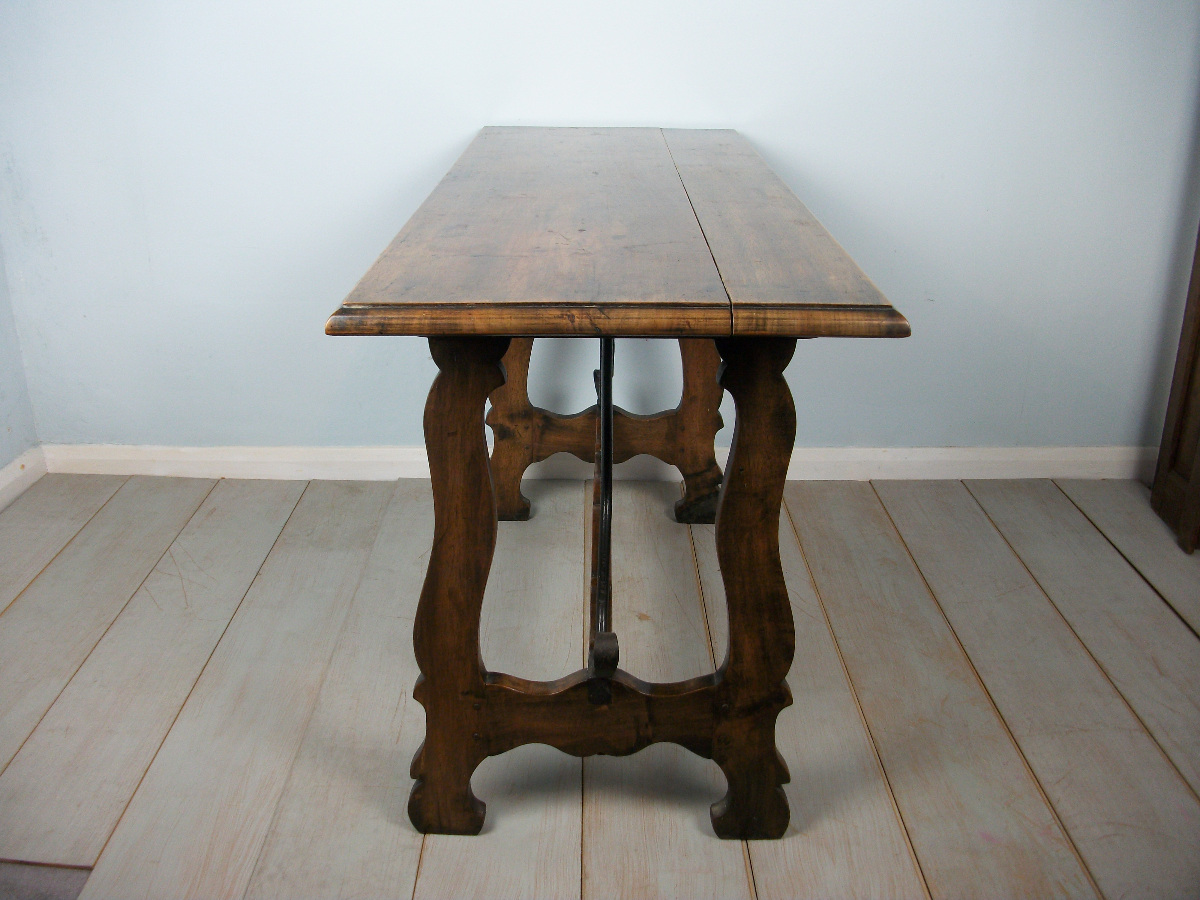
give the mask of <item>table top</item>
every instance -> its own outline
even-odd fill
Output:
[[[902,337],[909,333],[908,323],[742,136],[731,130],[491,127],[483,129],[326,324],[328,334],[454,335],[723,336],[736,335]]]

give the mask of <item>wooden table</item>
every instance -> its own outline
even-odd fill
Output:
[[[782,786],[790,777],[773,739],[777,714],[792,701],[785,680],[794,652],[794,629],[778,551],[780,503],[795,432],[795,408],[783,372],[800,337],[906,337],[909,325],[744,139],[734,131],[633,128],[485,128],[326,324],[333,335],[424,335],[439,371],[426,403],[424,428],[434,495],[435,537],[414,626],[415,655],[422,673],[413,694],[426,707],[427,737],[413,761],[409,818],[423,832],[478,834],[485,807],[471,792],[471,774],[483,759],[527,743],[546,743],[573,755],[628,754],[660,741],[671,741],[718,763],[728,782],[727,794],[710,812],[715,833],[726,838],[774,838],[784,834],[790,815]],[[680,467],[686,490],[675,514],[680,521],[716,521],[717,551],[729,609],[729,647],[717,673],[671,684],[649,684],[617,668],[617,638],[608,628],[605,498],[611,463],[645,451]],[[486,671],[479,651],[479,617],[500,517],[520,520],[530,513],[518,485],[528,463],[562,450],[597,460],[590,667],[550,683]],[[633,416],[611,406],[611,337],[676,337],[684,359],[684,395],[677,410],[654,416]],[[596,406],[570,417],[531,407],[525,385],[533,337],[599,336],[604,347]],[[723,477],[712,452],[722,388],[734,397],[737,424]],[[490,395],[494,451],[486,451],[484,407]]]

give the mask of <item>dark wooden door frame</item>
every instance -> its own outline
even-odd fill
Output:
[[[1179,347],[1174,370],[1167,412],[1151,496],[1152,507],[1174,531],[1182,548],[1190,554],[1200,542],[1200,234],[1198,234]]]

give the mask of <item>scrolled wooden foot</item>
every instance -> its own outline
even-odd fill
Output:
[[[715,523],[721,480],[721,473],[714,460],[712,473],[689,480],[685,475],[684,486],[684,496],[674,504],[674,517],[677,522],[685,524],[711,524]]]
[[[777,839],[786,832],[790,819],[790,810],[782,785],[790,782],[790,774],[775,745],[774,722],[778,712],[774,710],[768,717],[769,721],[753,727],[747,732],[744,728],[718,729],[714,745],[714,758],[727,779],[727,794],[710,808],[710,817],[715,832],[720,838],[749,840],[754,839]]]
[[[446,755],[455,756],[452,747],[449,754],[441,753],[442,762],[439,768],[427,769],[424,762],[426,745],[424,742],[413,759],[410,774],[414,779],[407,807],[410,820],[416,829],[423,833],[478,835],[485,821],[486,805],[473,794],[470,783],[471,775],[482,758],[455,771],[445,764]]]

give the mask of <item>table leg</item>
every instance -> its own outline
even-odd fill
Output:
[[[792,702],[785,679],[795,652],[794,625],[780,560],[778,538],[783,489],[796,426],[795,409],[783,372],[795,349],[795,339],[735,337],[716,341],[722,360],[720,383],[733,397],[736,409],[736,426],[717,513],[716,528],[717,552],[727,599],[729,644],[719,671],[718,715],[714,730],[713,757],[727,777],[728,794],[712,807],[712,825],[719,836],[729,838],[778,838],[785,832],[789,821],[788,803],[781,785],[789,781],[789,772],[774,743],[777,714]]]
[[[674,459],[668,460],[679,468],[684,479],[684,495],[674,506],[676,522],[697,524],[714,522],[723,473],[715,460],[715,436],[723,424],[719,409],[723,391],[717,379],[720,357],[712,340],[700,338],[680,338],[678,342],[682,360],[683,387],[680,405],[674,413],[678,431],[674,438]]]
[[[440,372],[433,384],[425,408],[424,429],[433,489],[435,521],[434,539],[414,624],[414,648],[421,675],[412,694],[426,710],[426,739],[412,761],[411,774],[415,780],[408,805],[410,819],[420,832],[477,834],[483,826],[485,806],[471,792],[470,775],[487,754],[482,740],[481,711],[485,698],[485,672],[479,645],[480,612],[496,540],[497,518],[484,431],[484,404],[489,394],[504,382],[500,361],[509,345],[508,338],[429,338],[429,347]]]
[[[653,415],[632,414],[617,408],[614,417],[614,461],[619,463],[643,452],[677,467],[684,477],[685,495],[675,506],[676,521],[690,523],[713,523],[722,475],[715,458],[714,439],[723,423],[719,412],[722,390],[715,377],[720,359],[711,338],[682,338],[678,340],[682,362],[683,390],[678,408]],[[524,520],[530,517],[530,502],[520,492],[521,477],[528,466],[558,452],[569,452],[586,462],[593,461],[597,411],[594,406],[572,415],[559,415],[532,405],[528,395],[528,370],[534,338],[513,338],[503,361],[508,380],[490,396],[491,408],[486,420],[495,435],[491,463],[500,520]]]
[[[528,394],[528,370],[534,338],[513,338],[503,360],[506,376],[505,384],[494,391],[490,398],[492,408],[486,420],[493,430],[494,442],[491,464],[498,516],[501,520],[526,521],[531,515],[531,503],[521,492],[520,487],[523,474],[527,467],[535,461],[542,428],[542,411],[532,406]]]

